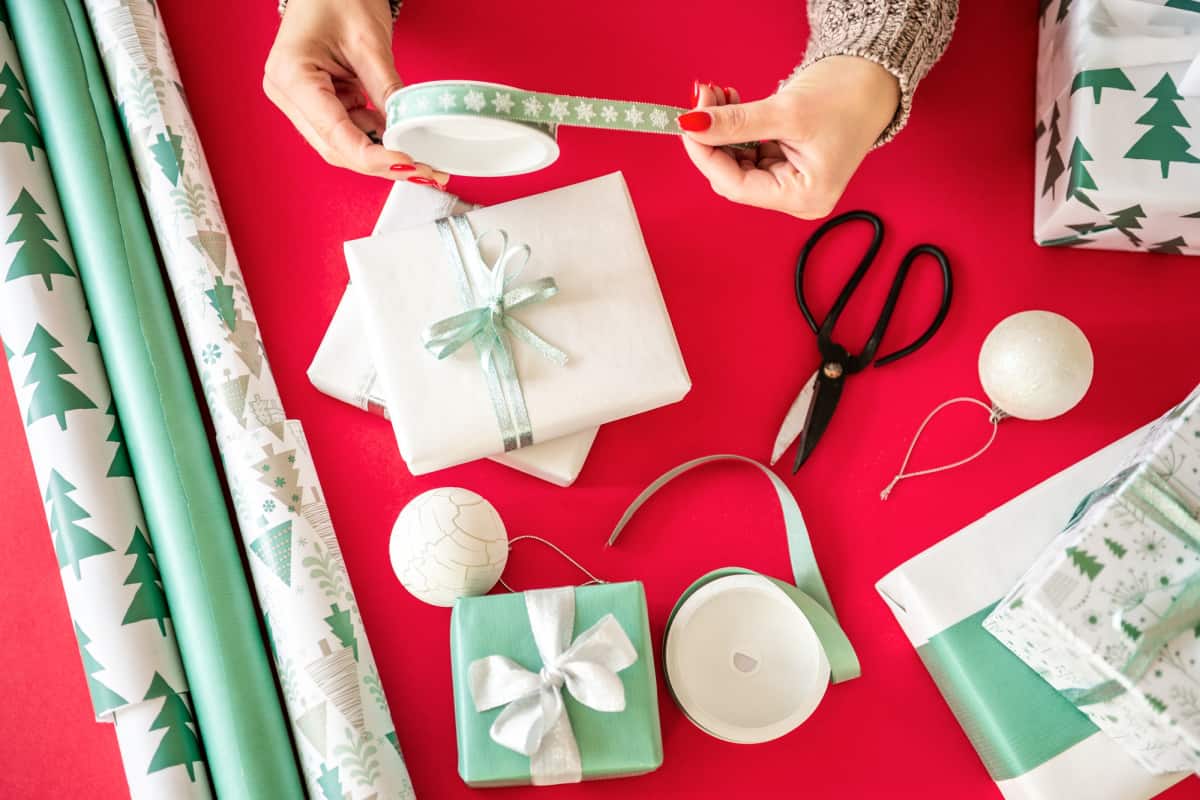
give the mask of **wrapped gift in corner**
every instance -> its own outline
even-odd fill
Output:
[[[690,390],[690,382],[623,177],[617,173],[403,231],[345,243],[347,261],[365,318],[365,328],[402,456],[415,475],[573,434],[678,401]]]
[[[378,383],[378,374],[370,354],[354,285],[348,285],[308,370],[308,377],[315,387],[323,393],[380,416],[389,416]],[[572,485],[582,469],[597,431],[591,429],[586,431],[493,457],[498,463],[563,487]],[[400,181],[393,184],[373,231],[374,236],[429,223],[439,218],[468,211],[475,207],[444,191]]]
[[[1144,437],[1145,428],[1126,437],[1043,482],[909,560],[880,580],[877,586],[1006,800],[1147,800],[1187,777],[1187,773],[1152,775],[982,627],[983,620],[1069,520],[1080,496],[1117,470]]]
[[[1064,532],[1055,539],[985,621],[985,628],[1091,719],[1138,762],[1153,772],[1200,771],[1200,446],[1200,390],[1152,427],[1125,467],[1085,495]]]
[[[1035,240],[1042,246],[1077,246],[1174,254],[1200,255],[1200,6],[1189,0],[1078,0],[1051,0],[1041,3],[1037,95],[1035,215]]]
[[[460,775],[471,787],[546,785],[642,774],[658,769],[663,759],[652,643],[644,591],[640,581],[527,591],[522,593],[459,598],[454,605],[451,620],[451,660]]]

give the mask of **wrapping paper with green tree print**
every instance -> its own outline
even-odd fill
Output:
[[[1155,772],[1200,771],[1200,629],[1196,623],[1196,591],[1200,586],[1200,395],[1200,390],[1157,422],[1120,472],[1083,498],[1066,528],[984,623],[986,629],[1086,713],[1092,721],[1146,768]],[[1181,619],[1187,627],[1172,637],[1169,625]],[[1144,656],[1143,668],[1133,666]]]
[[[1200,4],[1194,0],[1039,0],[1034,239],[1043,246],[1077,246],[1171,254],[1200,255],[1200,71]]]
[[[151,0],[85,0],[112,91],[120,109],[136,168],[211,415],[291,723],[310,795],[321,798],[408,798],[413,793],[373,657],[301,425],[286,418],[264,349],[238,262],[228,240],[227,230],[161,19]]]
[[[0,34],[0,106],[8,111],[0,123],[0,229],[6,243],[0,257],[0,335],[23,423],[96,719],[115,725],[131,798],[211,798],[212,794],[171,619],[118,418],[21,69],[6,21]]]

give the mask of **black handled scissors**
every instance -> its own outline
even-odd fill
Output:
[[[909,250],[900,263],[879,317],[860,353],[852,356],[844,346],[833,341],[833,330],[843,310],[874,260],[883,241],[884,229],[882,220],[874,213],[858,210],[844,213],[827,221],[816,229],[801,249],[795,269],[795,291],[797,302],[806,322],[816,336],[822,363],[802,389],[786,415],[776,440],[770,463],[775,464],[796,438],[801,438],[793,468],[793,475],[810,455],[829,424],[841,394],[846,377],[861,371],[873,362],[876,367],[884,366],[911,354],[928,342],[940,327],[949,311],[953,284],[949,262],[943,251],[934,245],[920,244]],[[857,220],[869,222],[873,228],[873,237],[864,255],[820,325],[815,320],[803,293],[803,275],[811,252],[825,234],[842,224]],[[943,279],[943,292],[940,306],[929,328],[909,345],[875,360],[875,355],[894,311],[902,288],[913,262],[921,255],[929,255],[939,264]]]

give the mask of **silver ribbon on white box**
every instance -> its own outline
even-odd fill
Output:
[[[636,649],[612,613],[606,615],[572,641],[575,607],[573,587],[526,591],[524,595],[531,630],[543,666],[535,673],[505,656],[491,655],[472,662],[468,668],[468,684],[477,712],[505,706],[490,727],[490,736],[497,744],[529,757],[532,785],[548,785],[579,782],[582,776],[581,757],[561,693],[564,687],[576,701],[598,712],[619,712],[625,710],[625,687],[617,674],[637,661]]]

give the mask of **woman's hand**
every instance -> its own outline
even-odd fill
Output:
[[[878,64],[854,56],[833,56],[818,61],[797,74],[778,93],[762,100],[742,104],[736,90],[697,83],[696,110],[680,116],[679,122],[686,132],[683,139],[689,157],[710,183],[715,192],[735,202],[782,212],[810,220],[830,214],[858,166],[896,114],[900,97],[898,80]],[[758,141],[759,146],[743,149],[720,146]]]
[[[388,151],[376,142],[387,124],[381,110],[388,95],[403,85],[394,65],[392,50],[392,22],[388,0],[290,0],[265,66],[263,88],[268,97],[286,116],[326,162],[365,174],[443,186],[450,176],[414,162],[406,154]]]

